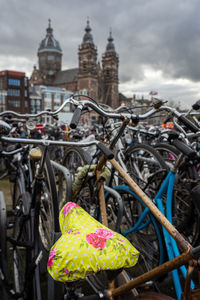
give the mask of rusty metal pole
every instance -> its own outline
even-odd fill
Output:
[[[183,253],[179,256],[149,271],[139,276],[127,283],[115,289],[111,290],[108,291],[108,294],[113,297],[123,294],[132,289],[144,283],[159,277],[173,270],[174,269],[176,269],[185,264],[190,260],[192,259],[192,255],[189,251]]]

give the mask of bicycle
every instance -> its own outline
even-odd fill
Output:
[[[20,298],[28,298],[32,296],[35,299],[41,299],[39,263],[41,260],[42,251],[40,245],[40,239],[44,248],[49,249],[56,237],[59,236],[58,209],[57,193],[55,185],[52,180],[54,180],[53,170],[51,170],[51,165],[48,156],[48,145],[67,146],[77,146],[77,143],[71,142],[44,140],[4,137],[1,136],[1,140],[8,143],[13,143],[39,145],[43,146],[43,151],[33,147],[28,153],[36,165],[33,177],[33,181],[28,185],[23,182],[23,166],[19,164],[17,170],[21,175],[17,177],[17,184],[19,192],[17,197],[15,192],[15,200],[14,208],[16,217],[11,225],[14,233],[14,237],[8,237],[5,231],[2,233],[4,237],[3,241],[10,244],[13,249],[12,252],[15,257],[14,262],[14,282],[13,289],[10,289],[8,279],[6,275],[8,270],[7,260],[3,262],[6,252],[1,257],[1,262],[2,280],[8,294],[13,297]],[[79,146],[90,146],[94,144],[104,151],[104,146],[97,142],[81,143]],[[0,121],[0,125],[3,134],[7,133],[10,129],[5,122]],[[50,183],[46,190],[45,186],[45,180],[46,174],[49,179]],[[10,249],[4,243],[0,249]],[[44,170],[46,163],[48,167],[45,177]],[[31,186],[31,190],[27,191],[24,187]],[[22,152],[24,149],[17,149],[17,153]],[[19,266],[20,256],[23,259]],[[51,191],[49,195],[48,191],[49,187]],[[47,221],[44,224],[42,219]],[[18,253],[22,250],[23,254]],[[6,155],[5,150],[3,155]],[[11,154],[8,151],[7,155]],[[54,190],[52,191],[53,186]]]
[[[123,178],[127,179],[126,180],[133,190],[136,190],[136,192],[139,196],[145,203],[145,204],[152,212],[162,225],[166,228],[167,228],[170,233],[175,239],[178,243],[182,249],[187,250],[192,247],[181,237],[181,236],[177,231],[171,224],[170,222],[165,219],[164,223],[161,218],[163,218],[161,213],[160,212],[152,203],[148,198],[137,186],[131,179],[123,170],[117,163],[116,161],[112,160],[111,159],[111,164],[113,165]],[[136,281],[133,280],[131,286],[135,286],[134,282],[138,282],[136,278]],[[105,210],[103,214],[102,212],[102,221],[105,216]],[[160,270],[162,269],[158,266],[156,270]],[[175,258],[171,261],[173,261],[177,262],[176,258]],[[141,278],[139,277],[141,281],[142,279],[142,275]],[[100,162],[101,166],[102,162]],[[114,291],[114,295],[116,295],[115,293]],[[95,109],[98,110],[98,108]],[[183,147],[185,150],[184,146]]]
[[[183,243],[183,247],[182,245],[183,250],[191,249],[187,242],[183,242],[184,240],[173,226],[164,217],[164,223],[162,219],[163,218],[159,210],[154,207],[150,199],[144,195],[141,190],[137,191],[139,195],[152,210],[152,207],[160,222],[167,227],[170,232],[174,238],[178,240],[179,238]],[[122,176],[128,181],[131,186],[131,188],[136,187],[127,174],[123,174],[123,171],[117,163],[112,158],[111,162],[120,174]],[[191,250],[189,254],[187,253],[181,256],[181,260],[176,259],[172,262],[176,261],[176,266],[183,263],[184,262],[192,257],[192,252]],[[110,292],[109,291],[109,295],[113,296],[118,294],[121,290],[117,289]],[[102,159],[99,164],[97,168],[97,173],[99,172],[103,164],[104,166],[104,159]],[[104,209],[101,209],[101,212],[103,223],[106,219]],[[158,267],[155,272],[155,269],[153,274],[157,277],[160,272],[160,268]],[[103,191],[100,187],[100,198],[103,203],[103,199],[104,193],[101,192]],[[171,268],[173,268],[172,263],[170,263],[167,267],[167,272]],[[148,275],[146,275],[145,280],[148,278],[152,278],[151,275],[153,273],[148,273]],[[133,281],[128,286],[128,287],[132,286],[136,284],[137,283]],[[138,280],[137,278],[137,282],[141,282],[143,278],[139,278]],[[22,140],[18,138],[18,142],[22,142]],[[9,141],[9,138],[5,139],[5,140]],[[193,252],[197,252],[198,248],[197,249]]]
[[[175,146],[179,146],[179,150],[186,151],[186,154],[189,154],[189,156],[194,154],[194,152],[192,150],[188,149],[185,150],[184,146],[186,145],[179,143],[178,142],[180,141],[176,140],[176,144],[175,142],[173,143],[177,145]],[[181,115],[180,119],[184,122],[187,123],[187,121],[185,121],[182,117]],[[190,128],[194,129],[193,123],[192,125],[189,123]],[[162,213],[164,211],[163,206],[162,208],[160,204],[160,209],[162,209]],[[176,251],[178,251],[177,248],[176,246],[176,249],[174,245],[175,252]],[[164,183],[166,189],[166,185],[168,185],[168,183]],[[170,188],[172,187],[173,183],[171,182],[172,185],[171,184]],[[169,214],[169,211],[167,208],[168,212]],[[178,292],[179,294],[180,296],[180,292]],[[164,193],[163,190],[162,193]],[[177,255],[178,252],[176,252]],[[171,176],[170,174],[169,177]],[[169,180],[168,178],[167,180]],[[97,108],[96,109],[97,111]],[[196,128],[195,129],[196,131]]]

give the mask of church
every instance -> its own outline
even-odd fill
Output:
[[[110,32],[107,43],[105,52],[103,53],[101,63],[97,60],[97,48],[94,43],[89,20],[87,20],[87,23],[81,44],[78,49],[78,66],[72,69],[62,70],[62,57],[63,53],[59,42],[54,38],[53,31],[51,24],[51,20],[49,20],[48,28],[46,30],[46,36],[40,43],[37,54],[38,58],[38,69],[35,65],[30,80],[30,84],[35,85],[39,85],[59,87],[75,92],[82,93],[91,97],[98,102],[104,103],[114,108],[119,106],[118,78],[119,58],[116,52],[113,40],[112,33]]]

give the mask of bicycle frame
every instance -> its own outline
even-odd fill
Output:
[[[172,223],[172,207],[173,195],[173,191],[175,176],[175,172],[169,170],[169,172],[157,193],[154,199],[154,201],[161,212],[166,216],[168,220]],[[180,253],[176,242],[171,236],[166,229],[162,225],[162,230],[169,260],[170,260],[180,255]],[[142,213],[138,220],[134,226],[128,230],[122,233],[125,236],[132,232],[136,232],[141,229],[150,224],[147,221],[144,225],[143,222],[150,211],[147,206]],[[172,274],[174,285],[178,299],[180,299],[182,292],[179,276],[177,270],[172,270]],[[132,193],[141,203],[141,199],[134,193],[136,192],[131,191],[129,187],[122,185],[124,186],[119,186],[113,187],[117,190],[119,188],[126,191]],[[166,193],[167,197],[166,198],[166,213],[162,201],[162,196]],[[185,266],[181,266],[180,268],[185,279],[186,277],[186,270]],[[191,288],[193,288],[195,284],[191,283]],[[164,259],[161,253],[161,259]],[[165,261],[161,261],[162,264]]]
[[[156,278],[173,270],[178,268],[191,260],[194,256],[192,252],[193,250],[192,246],[188,243],[170,222],[154,204],[148,197],[137,185],[124,171],[118,163],[113,159],[109,161],[119,173],[123,177],[130,187],[140,198],[148,208],[155,217],[161,224],[168,233],[170,237],[170,243],[173,237],[174,241],[175,240],[184,253],[176,257],[173,253],[174,258],[165,263],[142,275],[132,280],[128,283],[116,289],[111,290],[109,293],[111,297],[119,295],[139,285],[148,281]],[[174,176],[171,172],[166,181],[163,187],[161,192],[163,193],[168,186],[169,190],[174,181]],[[167,181],[171,178],[170,186]],[[161,193],[157,196],[161,197]]]

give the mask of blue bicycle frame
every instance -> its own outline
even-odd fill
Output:
[[[155,197],[154,201],[158,208],[167,219],[172,223],[172,211],[173,191],[175,178],[175,174],[173,171],[169,171],[169,172],[162,184]],[[180,253],[176,242],[174,239],[162,225],[162,229],[166,248],[169,260],[170,260],[180,255]],[[136,232],[140,230],[146,226],[148,226],[149,222],[144,222],[147,215],[151,213],[148,207],[147,208],[144,203],[145,208],[135,225],[127,231],[121,233],[125,236],[132,232]],[[177,297],[178,300],[181,300],[182,290],[180,280],[177,269],[172,271],[172,276]],[[124,185],[114,186],[114,189],[119,190],[123,190],[132,194],[142,203],[143,203],[139,196],[127,186]],[[185,266],[181,266],[180,269],[185,279],[187,271]],[[164,209],[162,198],[166,192],[166,209]],[[194,284],[195,283],[191,282],[191,288],[194,288]],[[162,264],[164,261],[164,255],[163,258]]]

